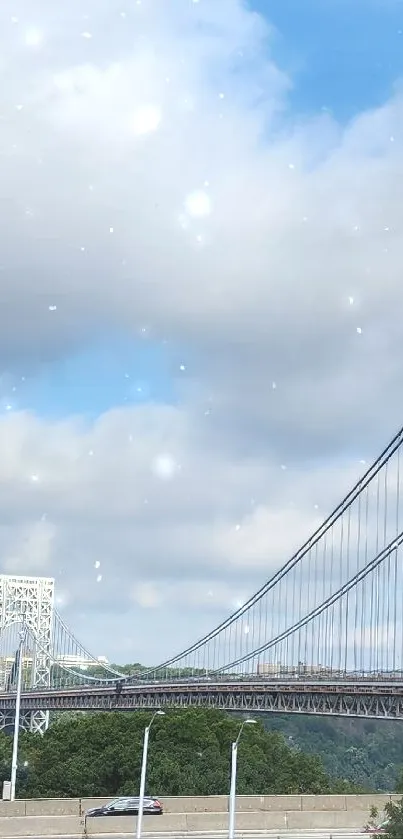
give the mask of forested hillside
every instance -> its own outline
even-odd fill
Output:
[[[403,765],[403,722],[367,720],[341,718],[337,719],[322,717],[287,715],[266,715],[264,724],[268,730],[281,732],[285,735],[287,743],[293,748],[320,756],[327,771],[334,777],[342,778],[364,786],[370,790],[387,791],[395,790],[398,776]]]
[[[55,720],[43,737],[27,733],[21,734],[17,790],[19,797],[52,797],[113,796],[121,794],[134,794],[138,791],[144,727],[150,720],[150,713],[111,713],[64,715]],[[220,711],[194,709],[183,711],[169,711],[164,718],[157,718],[151,731],[147,785],[147,793],[157,795],[195,795],[226,794],[229,789],[230,748],[239,731],[240,720]],[[289,747],[280,733],[267,731],[259,720],[256,725],[245,727],[239,747],[237,788],[240,794],[274,794],[348,792],[356,791],[353,786],[328,777],[319,758],[312,754],[308,755]],[[3,733],[0,737],[0,781],[10,777],[12,738]]]

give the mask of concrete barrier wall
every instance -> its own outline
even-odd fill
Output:
[[[237,812],[253,812],[324,811],[360,810],[364,812],[369,811],[371,806],[375,806],[381,811],[389,801],[401,801],[402,795],[381,794],[368,795],[291,795],[277,796],[273,795],[257,796],[237,796]],[[211,812],[215,813],[228,812],[228,796],[184,797],[158,797],[164,808],[164,813],[196,813]],[[74,814],[78,805],[82,814],[89,808],[100,806],[112,800],[107,798],[97,799],[91,799],[71,800]],[[53,802],[43,801],[45,808],[49,802],[50,810],[45,813],[51,815],[60,802]],[[66,815],[71,813],[66,811]]]
[[[201,813],[205,812],[224,813],[228,812],[228,796],[221,796],[201,797],[203,796],[187,797],[183,797],[162,797],[159,799],[163,805],[164,813]]]
[[[111,834],[135,835],[136,825],[136,818],[125,817],[96,818],[84,820],[74,816],[18,816],[14,817],[0,817],[0,837],[30,837],[71,836],[80,839]],[[353,830],[362,828],[364,824],[362,811],[294,811],[285,812],[275,811],[242,812],[237,814],[236,827],[238,833],[249,831],[313,830],[318,829],[329,831],[346,828]],[[228,831],[228,813],[199,813],[167,814],[157,817],[146,817],[143,822],[143,833],[179,835],[189,833],[224,832]]]
[[[57,799],[41,800],[29,799],[25,801],[25,816],[80,816],[81,812],[80,799]]]
[[[261,831],[295,829],[313,829],[362,828],[364,824],[361,811],[357,813],[344,811],[324,812],[293,811],[287,812],[267,812],[261,811],[238,813],[236,819],[236,828],[238,832],[247,831]],[[190,832],[202,833],[228,830],[228,814],[222,813],[206,813],[168,814],[158,817],[143,819],[143,832],[161,833]],[[136,828],[136,819],[125,817],[115,817],[102,819],[88,819],[86,825],[87,834],[91,836],[110,833],[133,834]]]
[[[137,819],[132,817],[122,816],[124,817],[95,818],[86,820],[86,831],[88,835],[96,835],[106,833],[135,834]],[[144,817],[142,825],[142,832],[186,832],[186,814],[165,814],[162,816]]]
[[[347,828],[352,829],[363,828],[366,821],[366,814],[361,811],[320,811],[295,811],[287,813],[287,828],[291,830],[340,829]]]
[[[26,816],[26,804],[25,800],[17,800],[13,802],[0,800],[0,818],[4,816],[6,817],[15,816]]]
[[[237,796],[237,800],[236,804],[238,812],[253,812],[257,811],[272,812],[284,812],[292,810],[301,810],[301,796],[295,795],[289,796]],[[227,803],[228,810],[228,799],[226,799]]]
[[[391,798],[387,796],[343,797],[320,797],[308,802],[308,797],[294,796],[275,797],[271,796],[255,797],[255,809],[252,809],[253,800],[250,796],[238,798],[236,825],[237,831],[302,830],[313,830],[362,829],[367,819],[370,806],[384,803]],[[107,834],[135,834],[137,818],[133,817],[82,818],[78,815],[18,815],[16,805],[24,806],[29,803],[29,809],[35,804],[39,812],[40,802],[18,802],[3,802],[2,814],[8,808],[8,815],[0,815],[0,837],[74,836],[79,837]],[[220,797],[222,811],[190,810],[189,799],[180,799],[180,806],[188,808],[188,812],[167,812],[160,816],[146,816],[143,821],[144,833],[169,833],[173,835],[180,833],[228,831],[228,815],[221,802],[227,802],[227,797]],[[56,810],[80,808],[80,800],[55,801],[53,805]],[[213,797],[215,802],[210,802],[211,807],[218,806],[219,797]],[[47,801],[45,806],[50,807],[51,802]],[[313,809],[307,809],[310,803]]]
[[[224,813],[205,813],[164,814],[163,816],[143,819],[143,833],[157,833],[194,832],[199,833],[221,831],[227,832],[228,828],[228,814]],[[286,829],[286,813],[273,813],[257,812],[255,813],[238,813],[236,821],[237,831],[260,831],[272,829]],[[87,819],[86,829],[89,836],[112,833],[133,834],[136,828],[136,819],[125,817],[114,817],[102,819]]]
[[[372,806],[376,806],[380,812],[390,800],[398,801],[402,797],[398,795],[375,795],[295,795],[275,796],[271,795],[259,796],[237,796],[237,813],[267,812],[271,813],[310,812],[361,812],[364,818]],[[0,817],[65,816],[77,817],[83,815],[89,808],[99,806],[113,800],[109,798],[97,798],[67,799],[30,799],[11,802],[0,800]],[[160,797],[164,809],[164,814],[228,813],[228,796],[184,797]]]
[[[347,811],[353,810],[355,811],[360,810],[367,811],[371,806],[375,806],[379,811],[383,810],[386,804],[392,800],[401,800],[402,796],[390,795],[375,795],[370,796],[350,795],[345,796],[346,806]]]
[[[84,824],[83,820],[77,816],[53,817],[25,817],[0,817],[0,836],[6,837],[17,836],[27,837],[32,836],[36,837],[41,836],[83,836]]]

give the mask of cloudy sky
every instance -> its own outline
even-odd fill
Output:
[[[338,501],[401,424],[403,367],[403,203],[403,3],[398,0],[155,0],[68,0],[9,0],[0,6],[0,359],[0,549],[2,573],[55,576],[58,607],[75,633],[96,655],[106,654],[113,660],[155,663],[190,643],[221,620],[269,577]]]

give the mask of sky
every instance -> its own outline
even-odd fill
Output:
[[[202,635],[238,606],[280,566],[336,504],[401,424],[403,401],[402,277],[403,49],[403,3],[399,0],[266,0],[132,0],[73,0],[63,5],[46,0],[10,0],[0,8],[0,400],[0,551],[2,572],[55,577],[57,605],[74,634],[94,653],[121,662],[157,663]]]

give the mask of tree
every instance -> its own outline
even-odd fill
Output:
[[[34,734],[23,734],[20,741],[20,762],[26,762],[25,775],[19,779],[18,794],[30,797],[85,797],[136,794],[139,788],[144,729],[150,720],[150,712],[110,713],[59,716],[42,737]],[[190,709],[181,711],[169,710],[164,718],[156,718],[151,730],[146,793],[152,795],[207,795],[228,793],[231,745],[239,730],[240,719],[220,711],[201,709]],[[319,757],[291,749],[280,732],[267,732],[260,720],[257,725],[245,728],[239,744],[237,789],[240,794],[275,794],[330,793],[344,782],[335,782],[327,775]],[[0,738],[0,767],[2,752],[9,740]],[[8,751],[4,760],[9,771]],[[342,791],[356,791],[347,785]]]
[[[269,714],[263,715],[264,725],[270,731],[276,730],[282,733],[292,747],[306,753],[318,755],[322,760],[326,772],[334,779],[343,778],[346,784],[354,783],[361,792],[390,792],[395,790],[400,767],[403,765],[403,727],[399,721],[322,717],[310,715],[278,715]],[[403,777],[401,784],[397,789],[403,793]]]
[[[386,805],[385,810],[387,817],[387,823],[385,836],[389,839],[402,839],[403,835],[403,798],[400,802],[396,803],[391,802]]]
[[[396,792],[399,793],[403,793],[403,769],[401,768],[400,768],[397,779],[396,786]]]

